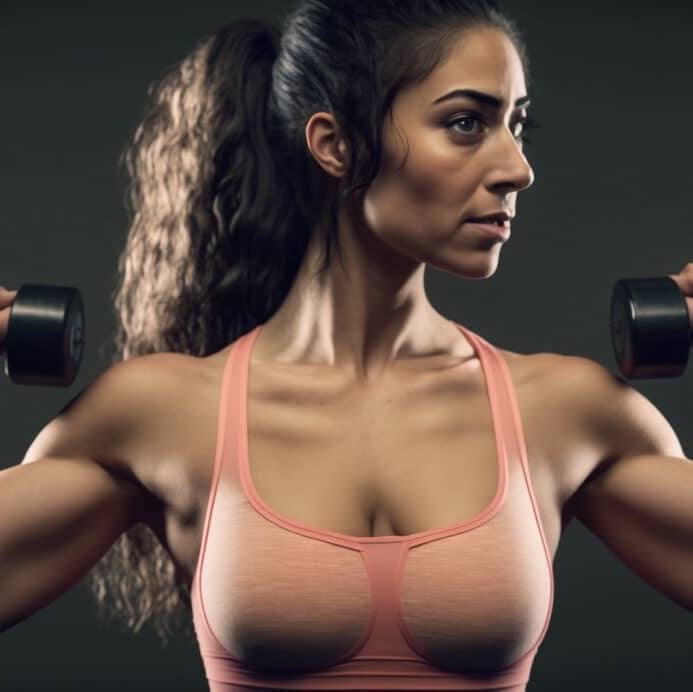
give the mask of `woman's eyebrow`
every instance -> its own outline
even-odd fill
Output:
[[[493,108],[500,109],[503,105],[503,100],[489,94],[469,89],[456,89],[436,99],[431,105],[435,105],[448,100],[459,97],[465,97],[470,98]],[[529,96],[525,96],[518,99],[515,103],[516,108],[529,106],[531,101]]]

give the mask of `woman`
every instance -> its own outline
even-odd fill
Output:
[[[518,210],[517,195],[534,181],[522,144],[529,124],[526,51],[516,27],[490,3],[449,0],[339,3],[303,0],[280,31],[259,22],[236,22],[211,37],[161,82],[131,150],[133,222],[121,265],[123,280],[118,296],[121,358],[39,433],[20,465],[0,473],[0,564],[4,575],[0,630],[31,615],[90,572],[97,596],[126,617],[135,631],[151,618],[164,630],[189,606],[211,689],[524,689],[550,618],[553,596],[552,560],[565,525],[576,515],[649,583],[685,607],[693,608],[690,586],[693,475],[671,426],[646,399],[588,359],[551,354],[522,355],[499,349],[438,313],[425,296],[424,273],[427,264],[469,280],[492,277]],[[691,266],[673,278],[693,297]],[[12,295],[0,292],[5,319]],[[51,488],[35,504],[36,488]]]

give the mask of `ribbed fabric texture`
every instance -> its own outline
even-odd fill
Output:
[[[534,658],[547,630],[553,606],[554,586],[552,564],[530,480],[522,423],[510,373],[501,355],[485,339],[456,324],[473,346],[483,368],[495,432],[498,468],[498,489],[488,508],[467,522],[406,536],[356,537],[312,528],[277,515],[255,492],[248,467],[247,398],[250,356],[261,325],[238,339],[230,350],[223,374],[216,453],[199,558],[192,585],[192,601],[195,630],[211,692],[251,690],[488,690],[520,692],[526,689]]]

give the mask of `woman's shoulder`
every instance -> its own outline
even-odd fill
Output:
[[[127,453],[123,455],[128,465],[128,474],[135,478],[158,499],[161,507],[189,507],[191,489],[186,485],[200,437],[214,437],[213,430],[206,435],[207,429],[217,421],[212,409],[217,401],[219,381],[210,359],[172,352],[163,352],[133,357],[117,364],[108,371],[110,378],[118,383],[111,390],[120,392],[119,401],[130,401],[129,424],[122,440],[127,440]]]
[[[511,371],[513,378],[533,379],[540,378],[546,382],[550,381],[566,386],[570,384],[577,384],[585,377],[591,378],[603,376],[609,372],[607,368],[596,361],[584,356],[554,352],[544,352],[522,353],[494,346],[495,350],[500,354]]]
[[[502,355],[509,367],[519,371],[557,378],[564,378],[568,381],[577,380],[583,377],[601,377],[611,374],[607,367],[588,357],[579,355],[554,352],[544,352],[522,353],[494,346],[497,351]]]
[[[515,388],[520,398],[544,411],[551,411],[554,419],[559,416],[577,427],[583,427],[592,410],[601,402],[597,400],[611,397],[610,391],[629,386],[621,377],[611,372],[609,368],[595,360],[585,356],[552,352],[541,352],[525,354],[502,349],[497,349],[506,362]]]
[[[223,356],[229,349],[225,347],[223,350],[205,357],[194,356],[189,354],[174,352],[162,352],[133,357],[116,365],[122,373],[121,379],[130,380],[131,386],[157,398],[162,396],[165,401],[171,390],[191,386],[195,383],[203,385],[216,376],[220,366],[223,366]]]

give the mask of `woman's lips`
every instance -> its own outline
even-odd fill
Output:
[[[500,241],[506,242],[510,238],[511,234],[510,222],[505,222],[502,226],[493,222],[468,221],[463,224],[478,229],[486,235],[494,238]]]

